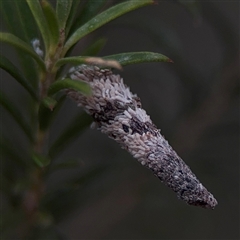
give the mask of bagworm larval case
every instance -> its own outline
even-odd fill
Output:
[[[78,103],[78,105],[84,108],[86,112],[93,117],[95,125],[104,133],[116,141],[143,165],[151,170],[159,179],[176,193],[178,198],[183,200],[188,204],[212,209],[217,205],[217,201],[209,191],[203,186],[185,163],[176,153],[161,134],[159,129],[154,125],[144,109],[142,109],[141,102],[137,95],[131,93],[129,89],[124,83],[122,78],[118,75],[113,74],[110,70],[104,70],[94,66],[90,66],[82,65],[69,71],[70,78],[77,81],[86,81],[90,86],[93,93],[89,96],[85,96],[74,90],[67,90],[67,94]]]

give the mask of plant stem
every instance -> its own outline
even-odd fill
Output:
[[[46,71],[45,73],[39,72],[40,77],[39,90],[40,100],[35,106],[35,121],[38,125],[34,127],[36,130],[35,137],[35,141],[33,145],[33,152],[39,156],[44,156],[44,147],[49,131],[48,129],[44,131],[40,129],[39,118],[39,111],[40,105],[42,101],[47,95],[48,89],[52,82],[53,83],[56,77],[57,70],[54,66],[56,62],[59,58],[62,52],[63,43],[65,38],[65,32],[61,30],[60,35],[60,39],[58,44],[54,53],[46,53],[46,57],[45,61]],[[24,232],[27,237],[31,230],[31,229],[40,223],[39,216],[40,211],[39,206],[44,193],[45,186],[43,176],[45,171],[44,167],[39,167],[34,166],[30,171],[29,178],[29,184],[24,195],[22,203],[23,208],[26,215],[27,220],[25,223]]]

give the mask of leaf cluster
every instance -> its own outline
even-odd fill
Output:
[[[1,190],[3,192],[7,207],[2,210],[4,235],[14,237],[18,232],[18,228],[24,229],[23,236],[30,236],[37,239],[42,237],[54,239],[60,239],[60,234],[54,227],[56,222],[78,202],[79,188],[100,175],[106,168],[94,167],[81,176],[75,176],[71,178],[64,184],[51,191],[46,190],[46,182],[50,175],[57,169],[63,169],[74,168],[78,165],[78,161],[71,162],[68,158],[59,164],[57,159],[59,155],[91,122],[91,118],[84,113],[78,113],[65,127],[56,139],[49,145],[49,139],[50,129],[65,101],[64,89],[74,89],[83,94],[91,94],[91,88],[84,82],[77,82],[64,76],[69,66],[85,64],[97,64],[109,68],[119,68],[126,65],[147,62],[171,62],[169,58],[159,53],[141,52],[121,53],[109,56],[96,57],[106,42],[105,38],[97,39],[85,48],[81,55],[71,56],[72,50],[77,43],[81,44],[82,39],[111,21],[133,10],[153,3],[153,0],[130,1],[122,2],[109,7],[109,2],[104,0],[95,1],[91,0],[82,3],[78,0],[57,0],[55,6],[46,0],[33,1],[28,0],[24,1],[1,1],[1,17],[6,31],[0,33],[1,45],[15,51],[16,58],[11,57],[8,50],[4,51],[0,57],[0,67],[12,77],[27,95],[28,107],[23,107],[28,114],[24,114],[8,93],[1,90],[0,97],[1,111],[7,113],[23,136],[22,143],[18,143],[19,139],[8,139],[7,130],[1,134],[0,145],[1,150],[3,171]]]

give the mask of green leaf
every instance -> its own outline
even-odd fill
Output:
[[[17,48],[22,50],[27,54],[34,58],[38,64],[41,69],[45,72],[46,68],[45,69],[45,64],[42,59],[38,56],[30,46],[19,38],[10,33],[8,33],[0,32],[0,41],[4,42]]]
[[[83,94],[90,94],[91,90],[89,85],[87,83],[80,81],[78,81],[70,79],[63,79],[65,80],[60,80],[55,82],[51,85],[50,86],[48,90],[48,95],[53,95],[62,90],[67,89],[72,89],[78,91]]]
[[[24,41],[30,44],[33,39],[39,38],[39,33],[38,28],[31,12],[26,1],[1,1],[0,14],[3,18],[3,24],[5,23],[7,30]],[[38,87],[38,77],[36,65],[34,59],[19,49],[16,49],[19,61],[26,78],[33,83],[34,87]]]
[[[60,30],[61,29],[65,29],[66,24],[71,10],[73,0],[57,0],[57,4],[56,9],[57,17]]]
[[[89,20],[96,15],[99,10],[106,4],[106,0],[97,0],[99,1],[93,0],[88,0],[85,5],[82,12],[81,17],[78,21],[78,22],[82,24]]]
[[[121,69],[121,65],[116,61],[114,60],[110,60],[97,57],[85,56],[84,57],[80,56],[78,57],[68,57],[60,59],[57,61],[55,67],[58,67],[63,65],[69,63],[73,65],[87,64],[103,66],[104,67],[108,67],[112,68]]]
[[[64,96],[58,97],[55,99],[53,99],[53,101],[57,101],[56,105],[55,105],[53,110],[50,109],[48,105],[47,107],[46,104],[47,103],[41,102],[39,109],[38,117],[39,119],[39,127],[41,131],[45,131],[49,126],[53,120],[54,118],[57,114],[65,100],[66,96],[67,95],[62,95]]]
[[[20,38],[24,41],[29,42],[33,39],[35,38],[39,38],[39,33],[35,21],[26,1],[1,1],[1,6],[0,10],[7,28],[9,32]]]
[[[68,19],[67,20],[65,31],[65,37],[67,38],[72,27],[73,22],[77,12],[78,12],[78,8],[79,6],[80,0],[74,0],[72,3],[71,9],[69,15]]]
[[[92,119],[89,115],[84,112],[85,113],[78,114],[70,123],[65,129],[58,139],[54,142],[49,151],[49,155],[52,157],[54,157],[70,143],[77,137],[78,137],[83,130],[90,126]]]
[[[93,17],[97,15],[101,8],[103,8],[106,3],[106,0],[97,0],[99,1],[93,0],[89,0],[87,1],[86,1],[80,12],[80,13],[74,22],[72,27],[71,30],[73,32]]]
[[[39,1],[26,0],[37,24],[41,33],[44,43],[45,47],[45,51],[47,52],[49,47],[50,41],[50,34],[48,26],[48,24],[44,15],[41,5]]]
[[[94,56],[98,55],[101,50],[102,50],[106,43],[107,39],[105,38],[101,38],[95,41],[82,52],[82,56]]]
[[[112,7],[101,13],[89,21],[81,27],[76,30],[69,38],[64,47],[62,56],[66,56],[65,55],[70,48],[83,37],[100,27],[114,19],[128,12],[140,7],[153,3],[153,1],[151,0],[143,0],[139,1],[131,0],[133,1],[124,2]]]
[[[45,97],[42,101],[43,105],[52,111],[53,111],[54,107],[56,106],[57,102],[54,98],[49,97]]]
[[[59,32],[60,34],[58,22],[55,10],[54,10],[49,2],[45,0],[41,0],[41,2],[42,10],[46,19],[48,25],[49,33],[49,48],[50,54],[54,54],[54,52],[56,49],[57,45],[59,41]]]
[[[98,54],[102,49],[106,43],[107,39],[105,38],[101,38],[95,41],[83,51],[82,56],[94,56],[98,55]],[[62,67],[58,70],[57,74],[57,78],[59,78],[59,76],[60,76],[63,69],[63,67]]]
[[[1,55],[0,56],[0,68],[4,69],[7,72],[17,81],[27,90],[32,97],[36,100],[38,99],[37,95],[34,89],[33,88],[25,78],[18,68],[11,62],[5,57]]]
[[[171,62],[173,61],[169,58],[163,55],[158,53],[148,52],[131,52],[127,53],[124,53],[113,55],[103,57],[103,59],[113,59],[117,61],[123,66],[133,64],[149,62]]]
[[[18,108],[14,106],[14,104],[5,97],[1,91],[0,94],[0,104],[5,108],[18,124],[25,133],[30,140],[33,141],[33,137],[31,128],[29,126],[25,120],[23,115],[22,114],[18,109]]]
[[[50,164],[51,160],[49,157],[45,156],[42,155],[37,153],[33,153],[32,156],[33,161],[37,164],[36,165],[40,167],[44,167]]]

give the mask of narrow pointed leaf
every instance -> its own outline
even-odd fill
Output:
[[[38,28],[32,14],[26,1],[1,1],[0,14],[3,19],[3,23],[5,26],[8,32],[10,32],[24,41],[30,44],[33,39],[39,38],[39,33]],[[22,51],[16,48],[19,61],[26,78],[32,82],[34,86],[37,86],[38,78],[37,72],[37,68],[34,60]]]
[[[101,13],[86,23],[81,27],[76,30],[70,37],[66,43],[64,48],[63,55],[64,56],[69,49],[77,42],[83,37],[92,32],[98,28],[118,17],[128,12],[143,6],[153,3],[153,0],[149,0],[133,1],[135,0],[131,1],[124,2],[112,7]]]
[[[39,167],[44,167],[50,164],[51,160],[49,157],[45,156],[35,153],[33,153],[32,156],[32,158],[35,164]]]
[[[29,83],[19,69],[14,65],[8,59],[3,56],[0,56],[0,68],[4,69],[7,72],[21,85],[26,89],[33,98],[34,100],[38,100],[38,97],[36,92],[33,87]]]
[[[78,12],[78,8],[79,6],[80,0],[73,0],[71,8],[68,19],[67,20],[65,30],[65,37],[67,38],[71,30],[72,26],[73,23],[77,12]]]
[[[91,90],[89,85],[87,83],[70,79],[63,79],[65,80],[60,80],[55,82],[49,87],[48,92],[48,96],[53,95],[62,90],[69,89],[73,89],[82,93],[83,94],[90,94]]]
[[[54,157],[77,137],[78,137],[83,130],[90,126],[92,119],[89,115],[84,112],[76,116],[65,129],[58,139],[54,142],[49,151],[49,155],[52,157]]]
[[[57,61],[56,66],[57,67],[61,66],[64,64],[71,63],[69,64],[75,65],[86,64],[97,65],[105,67],[115,68],[117,69],[121,69],[121,65],[118,62],[118,61],[106,59],[101,58],[97,57],[85,56],[84,57],[80,56],[78,57],[69,57],[63,58]]]
[[[123,66],[140,63],[153,62],[171,62],[173,61],[169,58],[163,55],[158,53],[148,52],[131,52],[127,53],[124,53],[113,55],[103,57],[103,59],[113,59],[117,61]]]
[[[34,58],[37,63],[42,70],[45,71],[45,64],[42,59],[38,56],[30,46],[19,38],[10,33],[8,33],[0,32],[0,41],[4,42],[17,48],[22,50],[23,51],[27,54]]]
[[[45,97],[42,101],[42,104],[47,108],[51,110],[49,111],[53,111],[54,107],[56,106],[57,102],[54,98],[49,97]]]
[[[60,30],[61,29],[65,29],[66,24],[71,10],[73,0],[57,0],[57,4],[56,9],[57,17]]]
[[[1,6],[0,11],[2,15],[7,28],[9,32],[20,38],[24,41],[29,42],[33,39],[35,38],[39,38],[39,33],[35,21],[26,1],[1,1]]]
[[[45,47],[45,51],[47,51],[49,47],[50,39],[50,34],[48,26],[48,24],[45,17],[43,12],[42,9],[41,5],[39,1],[26,0],[37,24],[42,36],[44,43]]]
[[[58,112],[61,108],[63,103],[64,103],[66,96],[64,95],[60,97],[57,97],[56,99],[52,99],[58,101],[52,110],[48,107],[42,102],[40,105],[38,115],[39,127],[41,131],[45,131],[50,125],[54,119]]]
[[[18,2],[23,2],[25,1],[1,1],[0,3],[1,5],[0,6],[1,20],[4,25],[8,31],[12,33],[16,36],[26,41],[27,40],[26,37],[24,29],[22,27],[22,19],[16,5],[17,3]]]
[[[93,0],[87,0],[85,4],[81,10],[80,14],[79,14],[75,20],[71,29],[73,31],[74,31],[93,17],[96,16],[101,9],[102,8],[103,8],[107,1],[105,0],[97,0],[99,1]]]
[[[101,38],[95,41],[82,52],[82,55],[85,56],[97,56],[101,50],[102,50],[106,43],[107,39],[105,38]]]
[[[82,24],[89,20],[96,15],[101,8],[106,4],[106,0],[97,0],[99,1],[93,0],[88,0],[85,5],[82,12],[81,17],[78,21]]]
[[[7,99],[7,97],[3,95],[2,91],[0,94],[0,103],[9,113],[18,124],[25,133],[30,140],[32,141],[33,139],[32,132],[29,126],[25,120],[22,114],[18,109],[19,108],[15,107],[13,103]]]
[[[45,0],[41,0],[41,2],[42,10],[47,22],[49,31],[49,46],[51,51],[53,51],[56,49],[59,39],[59,27],[57,18],[55,10],[54,10],[49,2]]]
[[[36,100],[38,99],[37,95],[34,89],[33,88],[25,78],[24,76],[16,66],[5,57],[1,55],[0,56],[0,68],[4,69],[7,72],[17,81],[27,90],[32,97]]]

